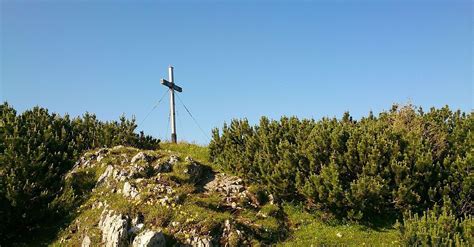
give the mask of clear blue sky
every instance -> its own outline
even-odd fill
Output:
[[[175,68],[175,79],[185,90],[180,96],[206,132],[234,118],[246,117],[254,124],[263,115],[275,118],[285,115],[319,119],[324,116],[339,117],[347,110],[357,119],[372,110],[376,113],[389,108],[394,102],[405,103],[409,101],[425,108],[449,104],[452,108],[470,112],[473,107],[473,7],[471,1],[376,0],[356,1],[157,1],[19,1],[1,0],[1,101],[7,101],[20,111],[39,105],[62,114],[79,115],[87,111],[95,113],[103,120],[117,119],[123,112],[126,116],[134,115],[139,123],[167,89],[160,84],[160,78],[167,78],[167,65],[172,64]],[[169,138],[168,116],[169,106],[167,97],[139,128],[157,137]],[[205,144],[207,140],[177,100],[178,122],[178,138]]]

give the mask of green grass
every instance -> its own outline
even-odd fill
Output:
[[[165,143],[160,143],[160,149],[167,150],[169,150],[173,152],[179,153],[181,157],[185,157],[188,156],[201,163],[205,163],[205,164],[209,163],[209,154],[207,146],[202,146],[185,142],[180,142],[176,144],[171,143],[167,142],[163,142]]]
[[[174,209],[157,204],[152,206],[144,205],[139,205],[139,211],[142,212],[145,218],[145,222],[147,222],[147,227],[153,229],[155,228],[158,229],[161,227],[164,227],[169,224],[173,216]]]
[[[211,209],[203,207],[198,206],[191,203],[188,203],[179,209],[181,210],[177,210],[175,215],[173,218],[174,221],[180,222],[181,225],[185,226],[189,226],[190,229],[199,229],[199,231],[204,233],[214,231],[226,221],[224,220],[232,219],[232,215],[228,212],[217,212]]]
[[[398,231],[392,227],[374,229],[354,223],[340,224],[331,224],[325,223],[317,217],[305,211],[300,207],[292,205],[286,204],[284,210],[288,217],[291,233],[289,238],[284,242],[277,245],[280,246],[400,246]]]
[[[321,222],[315,221],[309,224],[301,226],[296,229],[288,240],[280,244],[280,246],[294,246],[331,245],[358,246],[362,245],[375,246],[400,246],[398,235],[398,231],[394,229],[374,230],[368,229],[359,225],[350,225],[330,226]]]

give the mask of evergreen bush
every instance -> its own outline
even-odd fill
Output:
[[[251,126],[246,119],[232,121],[221,129],[214,129],[212,141],[209,146],[211,160],[218,165],[237,174],[248,181],[264,185],[277,199],[292,201],[296,200],[305,201],[311,206],[331,211],[341,216],[356,220],[386,215],[401,214],[408,211],[421,212],[432,207],[435,203],[444,204],[448,199],[456,216],[473,215],[472,199],[474,194],[473,175],[474,114],[457,111],[451,111],[448,106],[438,109],[433,108],[426,112],[411,105],[403,106],[394,105],[389,111],[382,112],[377,116],[371,114],[356,121],[346,112],[341,119],[324,118],[319,121],[284,117],[277,121],[263,117],[257,126]]]
[[[460,218],[456,218],[446,207],[441,210],[435,208],[434,210],[429,210],[423,213],[423,217],[416,214],[412,214],[411,212],[404,218],[403,223],[398,225],[400,232],[400,238],[402,243],[407,246],[473,246],[470,244],[474,243],[473,231],[474,223],[474,219],[472,216],[468,216]]]
[[[6,102],[0,106],[0,239],[0,243],[5,242],[12,237],[19,238],[23,237],[49,219],[54,218],[56,212],[62,211],[52,201],[60,195],[64,182],[64,176],[72,167],[77,158],[86,150],[93,148],[121,145],[135,146],[141,148],[157,148],[159,141],[142,133],[138,134],[134,132],[136,127],[135,120],[129,120],[122,116],[119,121],[103,122],[96,119],[95,115],[87,113],[83,116],[71,119],[68,115],[62,116],[49,112],[45,108],[36,107],[19,114]]]

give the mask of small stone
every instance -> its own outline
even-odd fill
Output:
[[[97,202],[92,205],[92,209],[94,209],[99,208],[99,209],[103,207],[105,205],[103,203],[99,201],[100,202]]]
[[[86,235],[83,239],[81,246],[82,247],[90,247],[91,245],[91,241],[89,237],[89,236]]]
[[[97,156],[96,160],[98,161],[96,162],[100,162],[105,156],[109,151],[107,148],[103,148],[99,150],[95,153],[95,156]]]
[[[173,165],[178,162],[178,157],[174,155],[171,155],[169,161],[169,163]]]
[[[263,214],[260,210],[257,214],[257,216],[261,217],[262,218],[267,218],[268,217],[264,212]]]
[[[271,193],[268,197],[269,201],[269,203],[273,205],[274,203],[274,198],[272,194]]]
[[[111,149],[113,150],[117,150],[125,147],[122,145],[117,145],[119,146],[115,146]]]
[[[215,175],[213,180],[207,183],[204,187],[206,190],[211,191],[221,192],[221,193],[226,195],[227,196],[234,196],[232,197],[239,196],[239,193],[240,194],[245,192],[245,188],[242,184],[242,180],[234,176],[228,176],[222,173],[219,173]]]
[[[140,152],[137,154],[131,159],[131,163],[134,164],[140,162],[138,161],[143,161],[147,163],[153,160],[153,157],[143,152]]]
[[[128,233],[133,234],[134,234],[140,231],[144,226],[144,224],[142,223],[140,223],[134,226],[129,229]]]
[[[170,199],[166,196],[163,198],[159,199],[160,204],[163,205],[167,205],[169,200]]]
[[[137,236],[134,240],[132,246],[135,247],[162,247],[166,246],[166,244],[164,236],[162,232],[160,230],[159,232],[153,231],[147,230],[149,231],[145,231]]]
[[[144,222],[144,217],[142,213],[138,213],[138,214],[132,221],[132,225],[136,225]]]
[[[131,185],[128,181],[124,183],[123,191],[122,189],[124,195],[127,197],[135,198],[138,194],[138,191],[136,187],[132,185]]]
[[[211,237],[207,236],[201,237],[196,236],[194,237],[187,240],[187,241],[191,246],[200,247],[211,247],[212,245]]]
[[[83,166],[86,167],[90,167],[91,165],[91,160],[88,160],[84,162]]]
[[[178,222],[173,221],[172,223],[171,221],[171,225],[174,227],[179,226],[180,223]]]
[[[161,163],[154,166],[155,171],[158,173],[167,173],[172,171],[172,164],[168,162],[163,162],[165,163]]]
[[[128,179],[133,175],[131,174],[129,174],[129,172],[125,170],[115,170],[113,173],[113,178],[119,181],[124,181]]]

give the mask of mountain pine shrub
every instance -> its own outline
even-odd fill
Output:
[[[221,129],[213,129],[213,139],[209,145],[211,161],[253,183],[261,184],[278,199],[292,201],[305,201],[311,206],[331,211],[341,216],[357,220],[391,214],[401,214],[408,211],[421,212],[437,204],[444,204],[448,199],[455,216],[473,215],[474,176],[473,174],[474,114],[457,111],[451,111],[448,106],[438,109],[433,108],[426,112],[411,105],[403,106],[394,105],[389,111],[382,112],[377,116],[371,114],[356,121],[346,112],[341,119],[325,118],[318,121],[291,117],[283,117],[279,120],[273,120],[263,117],[257,125],[251,126],[246,119],[232,121]]]
[[[38,229],[41,224],[56,216],[55,212],[64,211],[60,208],[55,208],[53,201],[59,196],[64,185],[64,176],[72,167],[77,158],[86,150],[101,147],[111,147],[117,145],[127,145],[142,148],[157,148],[159,141],[142,133],[138,134],[134,132],[137,126],[134,121],[121,116],[120,121],[102,122],[96,119],[95,115],[87,113],[83,116],[71,119],[68,115],[62,116],[50,112],[46,109],[37,107],[19,114],[8,104],[0,104],[0,222],[0,244],[13,237],[20,238],[28,235],[28,232]]]
[[[403,220],[403,223],[398,225],[401,241],[405,246],[472,246],[474,239],[473,235],[474,219],[472,216],[467,216],[458,218],[445,207],[441,209],[428,210],[421,216],[409,212]]]

